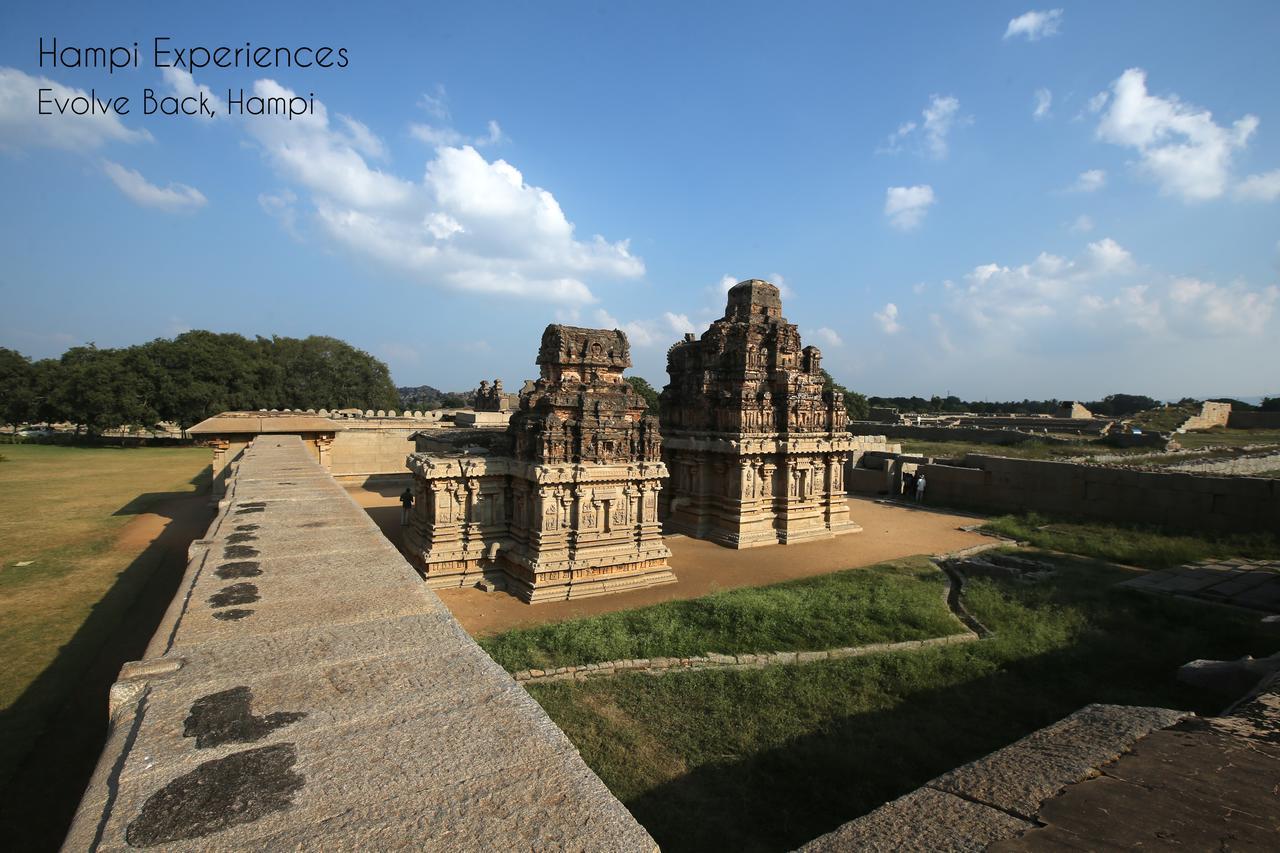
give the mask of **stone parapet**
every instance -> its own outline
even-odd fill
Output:
[[[109,740],[63,848],[68,851],[159,848],[176,851],[431,849],[457,851],[581,849],[655,851],[657,845],[580,759],[578,752],[525,691],[477,646],[363,511],[316,463],[297,436],[258,436],[234,464],[219,514],[203,539],[193,543],[187,571],[170,609],[141,662],[126,664],[111,692]]]

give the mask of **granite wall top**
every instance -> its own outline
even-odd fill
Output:
[[[196,542],[180,589],[144,660],[126,665],[112,691],[110,737],[63,848],[76,851],[160,847],[170,850],[306,849],[353,850],[404,848],[451,850],[545,849],[654,851],[657,845],[582,761],[572,744],[519,685],[478,647],[353,500],[311,460],[297,436],[259,436],[241,456],[207,538]]]

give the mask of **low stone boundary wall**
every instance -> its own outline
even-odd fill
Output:
[[[1066,462],[1015,459],[971,454],[966,457],[964,466],[925,464],[918,468],[927,478],[926,502],[992,512],[1038,512],[1120,522],[1158,525],[1173,529],[1224,532],[1274,531],[1280,528],[1280,481],[1262,478],[1215,476],[1188,473],[1139,471]]]
[[[881,435],[889,438],[941,442],[962,442],[998,445],[1010,445],[1036,441],[1052,444],[1068,444],[1071,440],[1058,436],[1035,433],[1009,428],[922,426],[865,422],[850,422],[848,429],[855,435]]]
[[[1227,427],[1233,429],[1280,429],[1280,412],[1259,412],[1231,411],[1227,421]]]
[[[779,651],[731,655],[709,652],[703,655],[690,657],[663,657],[644,659],[630,659],[561,667],[548,670],[534,669],[514,673],[515,680],[523,684],[592,679],[631,673],[638,673],[656,676],[678,671],[717,669],[760,669],[768,666],[797,664],[911,650],[969,642],[979,639],[978,635],[967,630],[961,633],[934,638],[814,651],[783,652]]]

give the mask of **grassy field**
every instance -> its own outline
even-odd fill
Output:
[[[916,787],[943,771],[992,751],[1091,702],[1163,705],[1213,713],[1227,701],[1175,683],[1175,667],[1193,658],[1226,658],[1275,652],[1280,634],[1251,616],[1180,600],[1157,598],[1111,588],[1130,572],[1081,559],[1048,557],[1061,567],[1056,578],[1036,585],[978,580],[967,586],[966,606],[996,634],[990,639],[965,645],[748,671],[711,670],[654,677],[632,675],[586,682],[533,685],[529,690],[571,738],[589,764],[667,851],[778,851],[790,849]]]
[[[0,671],[0,783],[7,779],[55,710],[62,704],[95,653],[118,624],[152,569],[140,556],[146,542],[133,547],[116,543],[122,528],[138,514],[167,499],[192,494],[207,487],[208,450],[196,448],[84,448],[36,445],[7,445],[0,448],[0,642],[6,664]]]
[[[482,647],[509,671],[626,659],[699,655],[710,651],[727,654],[770,651],[817,650],[874,643],[923,639],[962,632],[963,626],[951,614],[943,599],[945,577],[927,558],[919,557],[764,587],[735,589],[703,597],[514,631],[480,640]]]
[[[989,520],[984,529],[1030,543],[1037,547],[1151,569],[1161,569],[1210,558],[1239,557],[1262,559],[1280,559],[1280,537],[1275,533],[1235,534],[1218,536],[1169,534],[1149,527],[1093,522],[1070,522],[1054,520],[1032,513],[1024,515],[1006,515]]]
[[[1174,436],[1174,440],[1185,449],[1195,449],[1215,447],[1237,447],[1249,445],[1280,445],[1280,430],[1270,430],[1260,429],[1248,430],[1216,428],[1206,431],[1189,432]]]
[[[1030,459],[1066,461],[1085,460],[1094,455],[1139,455],[1143,453],[1152,453],[1151,449],[1128,448],[1122,449],[1095,442],[1080,441],[1067,444],[1057,444],[1034,441],[1005,446],[967,442],[927,442],[906,440],[902,442],[904,453],[947,459],[962,457],[967,454],[978,454]]]

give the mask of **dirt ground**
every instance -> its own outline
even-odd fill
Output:
[[[735,550],[683,536],[667,536],[666,541],[673,554],[670,562],[678,583],[598,597],[528,605],[505,593],[486,593],[475,588],[439,589],[437,593],[464,627],[475,636],[665,602],[699,597],[715,591],[745,586],[759,586],[873,564],[910,555],[943,553],[990,541],[987,537],[958,529],[975,523],[975,518],[923,507],[883,504],[867,498],[850,497],[850,517],[863,527],[863,531],[816,542]],[[398,496],[404,484],[351,488],[347,489],[394,544],[400,545]]]

